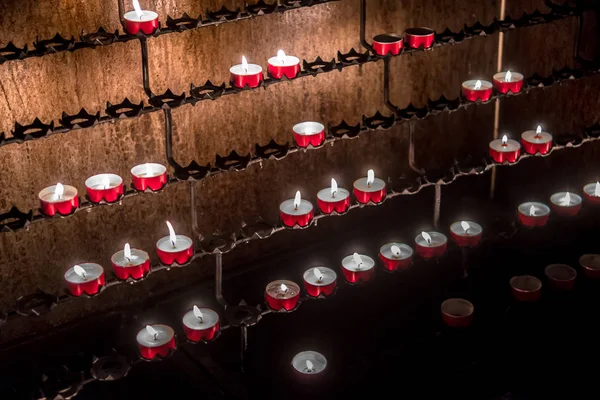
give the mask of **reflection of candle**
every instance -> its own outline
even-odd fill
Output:
[[[113,254],[111,261],[115,274],[120,279],[125,280],[130,277],[134,279],[141,279],[150,269],[150,261],[148,253],[144,251],[136,249],[131,249],[129,244],[126,243],[123,250],[121,250]]]
[[[544,271],[547,278],[552,287],[561,290],[569,290],[573,289],[577,275],[576,270],[568,265],[564,264],[551,264],[546,267]]]
[[[535,154],[538,152],[543,155],[548,153],[552,146],[552,134],[542,131],[542,127],[538,126],[536,130],[529,130],[522,133],[521,137],[521,141],[524,149],[527,153],[531,154]]]
[[[268,305],[273,311],[290,311],[296,308],[299,299],[300,289],[296,283],[286,280],[278,280],[269,283],[266,287],[265,292],[265,298]]]
[[[339,188],[336,181],[332,177],[331,182],[331,187],[320,190],[317,194],[317,202],[319,207],[323,213],[328,214],[332,213],[334,210],[340,214],[346,212],[350,204],[350,194],[348,190],[343,188]]]
[[[492,92],[492,85],[489,81],[475,80],[468,80],[462,83],[462,92],[463,96],[466,100],[474,102],[478,100],[485,101],[489,100],[491,96]]]
[[[280,79],[285,75],[288,79],[292,79],[296,77],[300,71],[300,61],[297,57],[293,56],[286,55],[283,50],[279,50],[276,57],[272,57],[268,59],[268,72],[270,76],[276,79]]]
[[[405,244],[393,242],[383,245],[380,249],[379,256],[383,263],[385,269],[389,271],[395,271],[399,269],[405,270],[411,265],[413,252],[411,247]]]
[[[327,366],[327,359],[321,354],[314,351],[304,351],[295,355],[291,363],[295,374],[302,383],[306,383],[317,382],[319,377],[323,375]]]
[[[600,278],[600,254],[585,254],[579,258],[579,262],[584,271],[585,275],[591,278]]]
[[[437,232],[422,232],[415,237],[416,250],[419,255],[423,258],[428,259],[436,257],[442,257],[446,250],[447,244],[447,240],[446,236],[441,233]]]
[[[523,85],[524,77],[521,73],[506,71],[508,72],[501,72],[494,74],[493,78],[493,82],[494,86],[499,93],[505,94],[509,92],[516,93],[520,92]]]
[[[239,88],[243,88],[247,86],[254,88],[258,86],[263,80],[262,66],[254,64],[249,64],[244,56],[242,56],[242,64],[235,65],[230,68],[230,72],[231,82],[234,87]]]
[[[367,177],[361,178],[355,181],[353,185],[354,189],[353,192],[359,203],[366,204],[370,201],[374,203],[380,203],[386,195],[386,185],[384,181],[378,178],[375,178],[374,170],[370,169],[368,172]]]
[[[321,295],[325,296],[329,296],[335,291],[337,284],[337,275],[334,270],[323,266],[311,268],[305,271],[303,276],[305,289],[308,295],[312,297],[317,297]]]
[[[174,230],[170,222],[166,221],[167,226],[169,230],[169,235],[162,238],[157,241],[156,246],[158,256],[161,262],[166,265],[171,265],[176,262],[177,264],[182,265],[190,261],[194,253],[192,240],[188,237],[183,235],[176,235]]]
[[[493,160],[498,163],[503,163],[507,161],[514,164],[520,155],[520,149],[521,147],[520,143],[514,140],[510,139],[505,135],[500,139],[496,139],[491,141],[489,145],[489,153]]]
[[[57,185],[47,187],[39,192],[40,206],[42,212],[46,215],[53,216],[57,213],[64,215],[68,215],[74,212],[79,205],[79,199],[77,190],[75,187],[68,185],[63,185],[60,183],[55,184]]]
[[[456,244],[460,247],[476,247],[479,243],[481,239],[482,235],[482,226],[472,221],[461,221],[453,223],[450,227],[451,237]]]
[[[578,195],[574,193],[564,192],[560,192],[553,194],[550,198],[550,204],[551,202],[552,211],[561,216],[574,216],[578,214],[581,209],[582,205],[582,198]]]
[[[542,203],[536,202],[528,202],[518,205],[518,214],[520,222],[525,226],[530,227],[544,226],[547,222],[549,218],[550,212],[550,208],[546,205]]]
[[[125,24],[125,28],[128,33],[135,35],[141,30],[143,33],[148,35],[153,33],[158,27],[158,13],[151,11],[142,10],[139,4],[138,0],[132,0],[132,4],[135,9],[124,14]]]
[[[440,309],[443,321],[448,326],[456,328],[464,328],[470,325],[473,319],[474,307],[472,303],[462,298],[452,298],[444,301],[441,305]]]
[[[76,265],[67,270],[64,276],[68,288],[72,295],[76,296],[80,296],[84,293],[91,295],[97,294],[101,288],[105,283],[105,277],[103,268],[99,264],[93,263],[81,263],[83,264]]]
[[[308,147],[310,145],[316,147],[322,145],[325,139],[325,128],[323,124],[316,122],[309,121],[296,124],[293,128],[293,133],[294,139],[298,146],[304,148]]]
[[[417,28],[409,28],[405,30],[404,35],[404,41],[407,46],[411,48],[429,48],[433,45],[435,37],[435,33],[432,29],[423,27]]]
[[[595,182],[597,183],[590,183],[585,185],[583,189],[583,192],[584,196],[588,202],[588,203],[596,205],[600,205],[600,182]]]
[[[519,301],[524,301],[528,302],[535,301],[539,298],[541,293],[542,283],[539,279],[533,276],[527,275],[522,275],[520,276],[514,276],[510,281],[511,290],[515,298]]]
[[[88,178],[85,182],[86,189],[89,200],[93,203],[99,203],[103,200],[109,203],[116,202],[124,192],[123,185],[123,181],[121,177],[115,174],[98,174]]]
[[[167,183],[167,170],[165,166],[157,163],[147,163],[134,166],[131,170],[132,182],[132,186],[139,191],[143,191],[150,189],[153,191],[157,191],[163,188]]]
[[[294,199],[288,199],[280,204],[280,218],[285,226],[292,227],[297,224],[302,227],[307,226],[312,220],[314,215],[313,206],[309,201],[301,198],[300,191],[297,191]]]
[[[175,336],[174,330],[169,326],[161,324],[154,324],[152,325],[148,325],[139,331],[136,337],[141,356],[145,359],[151,360],[158,356],[167,357],[172,349],[176,349]]]
[[[207,341],[214,339],[220,328],[218,313],[211,309],[207,308],[200,308],[194,305],[192,309],[185,314],[182,320],[184,331],[187,337],[190,341],[197,342],[202,340]]]
[[[375,53],[381,56],[392,55],[398,55],[403,47],[403,40],[401,36],[394,34],[381,34],[374,37],[372,46]]]
[[[342,271],[347,282],[351,283],[366,282],[372,279],[374,275],[374,268],[375,262],[370,256],[354,253],[346,257],[342,261]]]

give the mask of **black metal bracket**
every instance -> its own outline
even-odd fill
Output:
[[[370,52],[372,52],[374,47],[366,41],[366,26],[367,0],[361,0],[360,7],[360,42],[363,47]]]
[[[389,94],[390,88],[390,77],[389,79],[390,71],[390,64],[391,58],[387,56],[384,60],[383,85],[384,105],[396,116],[398,112],[398,107],[397,107],[391,103]]]

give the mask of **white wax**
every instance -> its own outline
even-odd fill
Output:
[[[506,81],[506,72],[500,72],[493,75],[493,79],[502,83],[506,82],[510,83],[511,82],[513,83],[521,81],[525,78],[524,77],[521,73],[511,71],[512,76],[510,81]]]
[[[374,180],[369,186],[367,183],[367,177],[358,179],[354,182],[353,187],[358,190],[364,192],[376,192],[385,189],[386,186],[384,181],[382,179],[376,178]]]
[[[568,265],[564,264],[551,264],[546,267],[544,271],[546,276],[551,279],[557,281],[569,281],[577,278],[577,274],[576,270]]]
[[[462,83],[462,87],[469,90],[475,91],[482,91],[487,90],[492,88],[492,83],[488,81],[482,80],[480,80],[481,84],[481,86],[479,89],[475,89],[476,84],[478,80],[467,80]]]
[[[296,216],[305,215],[309,213],[313,210],[313,205],[307,200],[302,199],[300,203],[297,208],[294,205],[294,199],[288,199],[280,204],[280,211],[285,214],[290,215]]]
[[[211,309],[207,308],[199,308],[202,314],[202,319],[197,318],[192,310],[188,311],[184,316],[182,320],[183,324],[187,327],[193,330],[205,330],[211,328],[216,325],[219,321],[219,317],[218,313]]]
[[[533,276],[529,275],[523,275],[519,276],[515,276],[511,278],[510,283],[511,287],[519,291],[524,292],[534,292],[541,289],[542,285],[541,281],[537,278]]]
[[[380,249],[380,254],[387,259],[392,260],[404,260],[411,257],[413,255],[413,251],[411,247],[403,243],[390,242],[384,245]],[[400,254],[398,255],[391,251],[392,246],[397,246],[400,250]]]
[[[324,202],[338,202],[347,199],[350,195],[349,191],[343,188],[338,188],[338,189],[333,196],[331,192],[331,187],[320,190],[317,194],[317,198]]]
[[[139,331],[136,337],[137,342],[142,346],[147,347],[158,347],[166,344],[172,340],[174,336],[174,330],[170,327],[166,325],[160,324],[154,324],[149,325],[156,330],[158,334],[157,333],[156,339],[149,333],[145,327]]]
[[[519,142],[511,139],[508,139],[506,144],[502,144],[502,139],[496,139],[492,141],[491,141],[489,145],[490,148],[498,152],[513,152],[519,150],[520,150],[521,146]]]
[[[431,237],[431,241],[430,243],[424,238],[422,234],[417,235],[415,239],[416,244],[422,247],[438,247],[446,244],[447,240],[446,236],[444,234],[437,232],[427,232]]]
[[[85,275],[86,276],[82,277],[75,272],[74,266],[68,269],[65,274],[64,277],[67,282],[74,284],[79,284],[95,280],[99,278],[103,273],[104,271],[102,266],[98,264],[94,263],[83,263],[78,265],[85,271]]]
[[[154,20],[158,18],[158,14],[157,13],[152,11],[142,10],[142,14],[141,18],[136,12],[137,11],[130,11],[124,14],[124,19],[128,21],[135,22],[148,22]]]
[[[134,166],[131,170],[131,175],[141,178],[148,178],[163,175],[167,170],[165,166],[157,163],[147,163],[145,164],[141,164]]]
[[[543,144],[548,143],[552,141],[552,135],[547,132],[540,132],[538,135],[535,130],[529,130],[522,133],[521,138],[525,141],[529,143],[539,144]]]
[[[466,317],[472,314],[474,310],[474,307],[472,303],[464,299],[458,298],[451,298],[444,301],[441,306],[441,312],[447,315],[454,317]]]
[[[594,183],[586,184],[583,189],[583,190],[588,196],[593,197],[600,197],[595,194],[596,187],[597,183],[595,181]]]
[[[299,286],[295,283],[291,281],[285,280],[278,280],[269,283],[266,287],[266,293],[270,296],[277,299],[289,299],[294,297],[298,295],[300,290]],[[281,286],[282,284],[286,286],[286,290],[282,290]]]
[[[526,202],[518,205],[518,211],[522,214],[528,216],[540,217],[548,215],[550,212],[550,208],[546,205],[542,203],[536,202]],[[533,216],[530,212],[532,205],[535,209]]]
[[[482,234],[482,229],[481,225],[471,221],[460,221],[452,224],[450,230],[455,234],[459,236],[474,236]],[[466,232],[462,226],[461,222],[466,222],[469,224],[469,228]]]
[[[168,235],[158,240],[156,244],[157,249],[167,252],[173,253],[183,251],[189,249],[193,244],[192,240],[188,237],[183,235],[176,235],[176,241],[174,247]]]
[[[111,262],[116,265],[120,267],[135,267],[141,265],[146,261],[149,260],[149,256],[147,252],[137,249],[131,248],[131,259],[127,260],[125,257],[124,250],[121,250],[113,254],[111,258]]]
[[[272,57],[268,59],[268,64],[273,65],[271,66],[278,67],[291,66],[299,64],[300,62],[299,58],[292,56],[286,55],[283,59],[283,60],[276,56],[277,57]]]
[[[59,197],[55,195],[56,185],[55,185],[44,188],[41,192],[40,190],[39,195],[38,194],[40,200],[49,203],[56,203],[65,201],[69,201],[76,197],[78,193],[77,189],[75,187],[68,185],[63,185],[64,191],[63,195]]]
[[[319,266],[318,269],[322,275],[322,279],[320,281],[315,273],[315,268],[311,268],[305,271],[303,277],[304,281],[314,286],[324,286],[328,285],[332,283],[337,280],[337,275],[334,270],[323,266]]]
[[[325,129],[324,125],[318,122],[306,121],[308,122],[302,122],[294,125],[293,130],[294,133],[299,135],[308,136],[314,135],[322,133]]]
[[[567,207],[577,206],[582,203],[582,198],[578,195],[569,191],[569,202],[567,205],[565,201],[566,199],[567,192],[558,192],[551,195],[550,199],[551,203],[552,203],[558,206]]]
[[[587,269],[594,270],[600,270],[600,255],[598,254],[585,254],[579,258],[579,261],[582,266],[587,267]]]
[[[370,257],[366,255],[359,254],[363,262],[359,265],[357,265],[354,259],[353,255],[346,256],[342,261],[342,265],[346,270],[356,272],[363,271],[367,271],[373,268],[376,262]]]
[[[292,363],[293,368],[300,373],[309,375],[313,374],[317,374],[323,372],[327,365],[327,359],[321,354],[317,352],[313,351],[304,351],[299,353],[293,358]],[[307,366],[307,360],[312,364],[312,368],[310,371]]]
[[[121,177],[115,174],[106,173],[104,174],[98,174],[88,178],[85,182],[85,186],[90,189],[101,190],[110,189],[121,185],[123,181]]]
[[[248,64],[248,66],[247,70],[243,68],[242,64],[238,64],[230,68],[230,73],[236,75],[243,76],[247,76],[256,75],[262,73],[262,68],[260,65],[252,64]]]

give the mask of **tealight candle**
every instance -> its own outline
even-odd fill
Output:
[[[585,254],[579,258],[579,262],[583,270],[585,275],[590,278],[600,278],[600,254]]]
[[[374,203],[381,203],[386,195],[386,185],[383,180],[375,177],[374,170],[370,169],[367,174],[367,177],[356,180],[353,185],[354,188],[353,192],[358,202],[366,205],[370,200]]]
[[[560,216],[565,217],[569,217],[576,216],[580,211],[582,207],[582,198],[578,195],[574,193],[564,192],[558,192],[551,195],[550,200],[552,211]]]
[[[375,262],[370,256],[354,253],[346,257],[342,261],[342,271],[347,282],[352,283],[358,283],[359,281],[366,282],[371,280],[374,275],[374,268]]]
[[[498,163],[503,163],[507,160],[510,164],[516,162],[520,155],[520,150],[521,146],[519,142],[508,138],[505,134],[501,139],[496,139],[491,141],[489,145],[489,153],[493,160]]]
[[[551,264],[546,267],[544,271],[546,276],[551,284],[555,289],[562,290],[570,290],[574,287],[577,276],[576,270],[568,265],[564,264]]]
[[[476,247],[481,240],[482,236],[482,226],[472,221],[461,221],[453,223],[450,227],[451,237],[456,244],[460,247]]]
[[[511,290],[514,297],[519,301],[529,302],[538,300],[541,294],[542,282],[537,278],[533,276],[527,275],[523,275],[521,276],[514,276],[510,281]]]
[[[418,48],[422,47],[426,49],[431,48],[434,42],[435,36],[435,31],[429,28],[421,27],[416,28],[409,28],[405,30],[404,35],[404,41],[407,46],[411,48]]]
[[[300,290],[299,286],[294,282],[286,280],[278,280],[269,283],[266,287],[265,292],[265,298],[268,305],[273,311],[290,311],[296,308],[299,300]]]
[[[474,102],[480,100],[484,102],[489,100],[492,94],[492,85],[489,81],[481,80],[467,80],[462,83],[462,94],[465,99],[469,101]]]
[[[68,288],[71,294],[75,296],[80,296],[84,293],[89,295],[93,295],[97,294],[105,283],[105,277],[103,268],[101,265],[94,263],[83,263],[69,268],[64,275],[64,278],[67,283]]]
[[[350,194],[348,190],[343,188],[339,188],[336,181],[333,177],[331,180],[331,187],[320,190],[317,194],[317,202],[320,209],[324,214],[330,214],[335,210],[339,215],[347,211],[350,204]]]
[[[304,148],[308,147],[310,145],[314,147],[317,147],[322,145],[325,139],[325,129],[324,125],[318,122],[304,122],[294,125],[293,129],[293,133],[294,139],[298,146]]]
[[[443,256],[446,250],[447,244],[447,239],[445,235],[441,233],[437,232],[422,232],[415,237],[415,241],[417,254],[423,258],[427,259],[434,258],[438,258]]]
[[[294,199],[288,199],[280,204],[280,217],[284,225],[288,227],[293,227],[297,224],[302,227],[307,226],[312,220],[314,215],[312,203],[307,200],[302,199],[301,196],[300,191],[297,191]]]
[[[148,189],[153,191],[157,191],[165,187],[167,183],[167,168],[163,165],[155,163],[147,163],[134,166],[131,170],[132,182],[133,188],[139,191],[144,191]]]
[[[327,365],[327,359],[321,354],[314,351],[304,351],[295,355],[292,360],[292,368],[297,378],[303,383],[309,383],[317,381],[325,372]]]
[[[69,185],[63,185],[60,183],[55,184],[57,185],[47,187],[40,191],[38,196],[40,201],[40,208],[43,214],[50,216],[54,216],[55,214],[66,215],[72,214],[79,206],[78,190],[74,187]]]
[[[550,212],[550,208],[546,205],[542,203],[536,202],[526,202],[518,205],[518,214],[520,222],[525,226],[530,227],[539,227],[544,226],[547,222],[549,218]]]
[[[182,320],[184,331],[187,338],[192,342],[207,341],[213,340],[218,333],[220,328],[219,317],[218,313],[211,309],[207,308],[200,308],[194,305],[192,310],[188,311],[184,316]]]
[[[123,250],[121,250],[113,254],[111,261],[115,274],[119,279],[124,280],[129,279],[127,278],[139,279],[143,278],[150,270],[150,259],[148,253],[144,251],[136,249],[131,249],[130,245],[126,243]]]
[[[398,55],[403,47],[403,39],[401,36],[391,33],[393,34],[381,34],[374,37],[372,47],[376,54],[381,56],[392,55]]]
[[[333,269],[321,266],[312,268],[305,271],[303,276],[305,289],[308,295],[312,297],[317,297],[321,296],[327,297],[334,293],[337,285],[337,275]]]
[[[280,79],[284,76],[288,78],[288,79],[292,79],[296,77],[300,71],[300,61],[298,57],[286,55],[283,50],[279,50],[276,57],[272,57],[268,59],[268,72],[271,77],[275,79]]]
[[[471,323],[473,318],[474,308],[473,304],[467,300],[460,298],[451,298],[444,301],[441,305],[440,309],[443,321],[447,326],[455,328],[467,328]]]
[[[382,261],[385,269],[389,271],[395,271],[399,269],[405,270],[411,265],[413,252],[411,247],[402,243],[391,242],[384,245],[380,248],[379,257]]]
[[[262,67],[256,64],[249,64],[244,56],[242,56],[242,63],[234,66],[230,68],[230,73],[231,83],[234,87],[239,88],[243,88],[248,86],[252,88],[258,87],[263,80],[263,76]]]
[[[541,126],[538,126],[535,131],[531,130],[526,131],[522,133],[521,137],[521,141],[524,149],[527,153],[531,154],[535,154],[538,152],[543,155],[548,153],[551,150],[553,138],[551,134],[543,131]]]
[[[588,203],[595,205],[600,205],[600,182],[595,182],[597,183],[591,183],[584,186],[583,191],[584,196]]]
[[[134,11],[130,11],[124,14],[125,24],[125,28],[128,33],[135,35],[141,30],[144,34],[150,35],[159,27],[158,18],[158,14],[152,11],[142,10],[139,4],[138,0],[132,0],[132,4],[134,8]]]
[[[154,324],[152,325],[148,325],[139,331],[136,338],[141,356],[147,360],[152,360],[156,357],[159,356],[164,358],[168,356],[170,352],[176,348],[175,335],[174,330],[169,326],[161,324]]]
[[[109,203],[115,202],[124,194],[123,182],[122,178],[115,174],[99,174],[88,178],[85,182],[86,189],[89,200],[93,203],[99,203],[103,200]]]
[[[156,246],[157,254],[161,262],[166,265],[171,265],[175,263],[182,265],[190,261],[194,253],[192,238],[182,235],[176,235],[170,222],[166,221],[169,231],[169,235],[162,238],[157,241]]]
[[[524,80],[524,76],[520,73],[507,71],[505,72],[500,72],[493,75],[493,82],[494,86],[499,93],[505,94],[509,92],[516,93],[520,92],[522,88]]]

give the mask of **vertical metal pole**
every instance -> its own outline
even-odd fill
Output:
[[[247,326],[242,324],[240,327],[240,336],[241,340],[240,345],[240,354],[241,368],[242,372],[244,371],[245,355],[248,345],[248,337]]]
[[[463,247],[462,249],[461,247],[461,262],[462,274],[462,278],[465,279],[468,277],[468,249]]]
[[[389,90],[390,82],[389,84],[390,62],[391,58],[387,56],[384,60],[384,70],[383,85],[384,103],[387,108],[395,114],[397,113],[397,107],[390,102],[389,95]]]
[[[189,186],[190,208],[190,214],[192,226],[193,237],[199,239],[200,235],[198,221],[196,203],[196,198],[195,191],[196,181],[189,181]]]
[[[413,171],[417,172],[418,174],[422,175],[426,172],[417,166],[415,160],[415,152],[414,150],[415,146],[414,129],[414,125],[412,121],[409,121],[409,152],[408,157],[409,161],[409,165]]]
[[[125,30],[124,15],[125,13],[124,0],[118,0],[118,6],[119,20],[124,30]]]
[[[366,49],[370,51],[372,51],[372,47],[366,40],[366,0],[361,0],[360,9],[360,42],[362,46]]]
[[[152,96],[152,92],[150,88],[149,76],[148,55],[147,38],[143,37],[139,39],[141,48],[142,66],[143,88],[147,96],[150,97]]]
[[[439,228],[439,224],[441,205],[441,185],[436,183],[435,188],[434,213],[433,214],[433,225],[436,230]]]
[[[217,302],[223,306],[228,306],[223,296],[222,291],[222,277],[223,273],[222,264],[222,254],[217,252],[215,259],[215,295]]]

